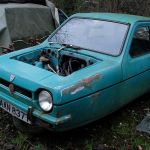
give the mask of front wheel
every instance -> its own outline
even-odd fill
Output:
[[[13,117],[13,122],[15,127],[20,131],[27,134],[38,134],[44,131],[45,130],[41,127],[35,125],[31,125],[26,123],[15,117]]]

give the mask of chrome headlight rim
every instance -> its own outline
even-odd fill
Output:
[[[47,113],[52,111],[53,107],[53,98],[51,93],[46,90],[43,90],[39,92],[38,99],[39,105],[42,110],[43,111]]]

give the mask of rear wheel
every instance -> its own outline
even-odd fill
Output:
[[[41,127],[34,125],[30,125],[26,123],[15,117],[13,117],[13,122],[15,127],[20,131],[27,134],[38,134],[44,131],[45,130]]]

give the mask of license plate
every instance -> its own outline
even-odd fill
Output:
[[[0,100],[0,107],[9,113],[13,116],[29,124],[31,124],[31,122],[29,119],[28,121],[27,114],[14,106],[2,100]]]

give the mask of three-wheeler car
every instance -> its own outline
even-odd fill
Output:
[[[69,18],[50,35],[44,42],[39,45],[0,56],[0,107],[9,113],[13,116],[15,125],[21,130],[25,128],[30,129],[36,127],[40,127],[55,131],[66,131],[87,124],[103,117],[117,110],[150,90],[150,18],[146,17],[122,14],[104,13],[80,13],[74,15]]]

